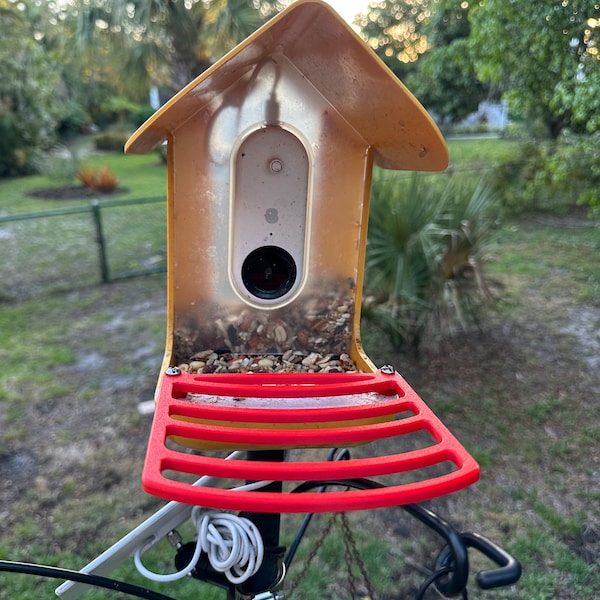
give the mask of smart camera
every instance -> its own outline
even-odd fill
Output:
[[[307,220],[309,200],[309,156],[299,134],[280,125],[266,125],[251,130],[241,137],[241,141],[233,153],[231,170],[233,181],[230,208],[230,244],[229,271],[232,287],[244,301],[261,306],[278,306],[292,299],[302,286],[307,260]]]

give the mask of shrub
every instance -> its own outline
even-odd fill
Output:
[[[34,171],[34,161],[42,155],[54,142],[60,101],[57,91],[57,76],[47,55],[41,46],[27,36],[21,28],[23,21],[19,18],[11,20],[11,10],[0,18],[0,71],[1,75],[0,80],[0,177],[14,176],[28,174]]]
[[[155,111],[150,105],[136,103],[123,96],[111,96],[105,100],[101,104],[96,110],[94,114],[95,120],[104,127],[112,124],[121,127],[130,127],[137,128],[149,118]]]
[[[104,166],[100,171],[96,180],[96,189],[104,193],[109,193],[113,191],[117,188],[118,184],[118,180],[116,176],[109,171],[108,167]]]
[[[80,134],[85,125],[89,123],[90,119],[88,114],[83,106],[77,102],[73,101],[68,101],[63,108],[57,131],[60,138],[64,140],[68,140]]]
[[[116,152],[123,152],[124,145],[129,137],[127,133],[121,132],[110,131],[108,132],[103,132],[95,136],[94,140],[96,149],[98,150]]]
[[[123,124],[128,122],[131,114],[140,106],[136,103],[123,96],[116,96],[112,95],[105,99],[97,110],[97,115],[103,122],[112,123],[119,123]]]
[[[139,127],[156,112],[150,105],[138,105],[131,113],[130,118],[130,122],[133,127],[137,129]]]
[[[367,247],[364,316],[385,333],[396,348],[409,347],[418,349],[427,333],[457,325],[465,329],[477,319],[477,311],[490,296],[479,255],[493,228],[495,221],[493,210],[495,199],[490,187],[480,183],[473,192],[463,189],[450,181],[441,192],[434,186],[426,186],[422,176],[414,175],[407,190],[397,176],[377,174],[373,186]]]
[[[79,160],[73,150],[60,145],[55,145],[51,151],[47,153],[35,162],[35,166],[37,171],[54,181],[65,184],[72,182],[77,176],[79,168]]]
[[[107,166],[102,167],[99,172],[89,166],[85,166],[78,170],[77,176],[84,186],[89,187],[103,193],[109,193],[115,190],[118,185],[118,180],[116,176],[112,174]]]
[[[532,211],[538,209],[546,200],[546,194],[544,190],[545,182],[545,176],[546,150],[542,144],[537,142],[528,142],[521,146],[519,154],[515,159],[498,166],[493,172],[491,178],[491,185],[497,191],[504,213],[514,215]]]
[[[567,160],[564,173],[556,173],[554,178],[566,186],[572,186],[577,192],[577,204],[588,205],[591,209],[590,215],[600,222],[600,131],[592,135],[579,138],[573,146],[573,150]]]
[[[492,186],[497,192],[505,214],[518,214],[536,211],[565,213],[578,203],[593,204],[593,198],[597,197],[600,184],[600,176],[598,144],[598,136],[585,136],[573,142],[564,141],[551,143],[531,142],[524,144],[515,160],[503,164],[495,169],[491,178]]]

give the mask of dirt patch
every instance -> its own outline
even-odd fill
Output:
[[[22,390],[22,399],[0,415],[0,430],[3,434],[0,449],[0,511],[5,527],[10,527],[31,515],[42,514],[38,503],[53,498],[53,506],[60,496],[68,501],[69,493],[65,494],[65,486],[77,498],[100,491],[129,494],[129,485],[139,495],[139,477],[149,429],[149,420],[140,417],[137,410],[138,403],[152,399],[164,347],[165,299],[164,277],[160,276],[72,292],[64,295],[56,310],[39,317],[63,329],[62,346],[76,357],[74,363],[53,368],[46,386],[57,386],[56,397],[35,399],[39,391],[29,392],[26,384]],[[32,315],[23,337],[36,336],[36,315]],[[32,380],[40,377],[40,370],[33,365]],[[123,489],[114,486],[126,479]],[[132,471],[136,474],[137,482],[131,477]],[[71,307],[66,315],[65,307]]]

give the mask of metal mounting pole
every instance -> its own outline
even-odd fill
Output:
[[[282,558],[285,549],[279,545],[281,513],[264,513],[244,512],[240,515],[252,521],[259,531],[263,539],[265,550],[263,562],[257,573],[238,586],[237,591],[242,597],[246,596],[251,598],[258,594],[271,590],[281,578]],[[270,450],[266,451],[248,451],[247,456],[248,460],[279,462],[283,461],[285,457],[285,450]],[[265,492],[282,492],[282,482],[274,482],[260,489]]]

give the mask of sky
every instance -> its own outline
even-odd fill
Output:
[[[351,25],[354,17],[357,13],[366,13],[369,0],[324,0],[334,8],[338,14],[342,17]]]

